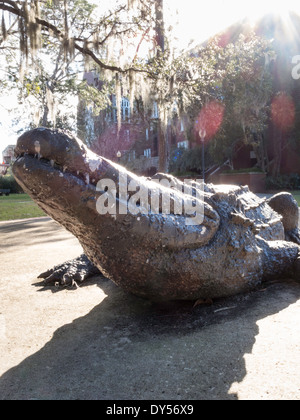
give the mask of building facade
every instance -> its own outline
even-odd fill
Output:
[[[8,145],[2,152],[2,162],[3,164],[7,164],[9,165],[14,162],[15,158],[14,155],[15,145]]]
[[[0,165],[0,175],[4,175],[6,174],[9,167],[15,160],[14,153],[15,145],[8,145],[2,152],[2,162]]]
[[[123,95],[120,100],[120,114],[121,120],[118,124],[118,109],[115,95],[111,95],[110,100],[112,105],[101,111],[98,115],[94,115],[92,107],[88,106],[82,101],[79,102],[78,115],[80,121],[78,135],[86,140],[87,144],[98,154],[114,161],[121,162],[131,170],[139,174],[150,176],[158,172],[159,160],[159,111],[157,103],[153,101],[150,106],[150,109],[145,113],[142,102],[135,99],[134,109],[131,109],[130,99]],[[167,130],[167,147],[169,155],[172,148],[181,147],[189,149],[190,145],[185,133],[184,122],[170,121]],[[98,76],[94,71],[84,74],[84,78],[89,85],[101,89],[101,84]]]

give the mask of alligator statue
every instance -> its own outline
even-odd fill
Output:
[[[47,284],[56,282],[66,285],[81,281],[100,272],[121,287],[134,294],[154,301],[173,300],[193,300],[224,297],[253,290],[263,281],[274,278],[285,278],[299,275],[299,256],[298,205],[289,193],[281,193],[268,200],[261,198],[249,191],[248,187],[194,183],[191,188],[172,176],[160,174],[151,178],[140,177],[128,171],[123,167],[93,153],[79,139],[56,130],[38,128],[21,135],[15,148],[16,160],[13,166],[14,176],[23,189],[29,194],[46,213],[77,237],[85,253],[76,259],[47,271],[40,276]],[[169,208],[166,204],[165,196],[169,198]]]

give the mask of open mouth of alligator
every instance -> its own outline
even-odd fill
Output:
[[[80,184],[82,183],[91,188],[95,189],[99,180],[104,176],[110,165],[108,162],[89,150],[81,141],[75,138],[69,137],[60,132],[56,132],[46,129],[37,129],[25,134],[19,138],[15,151],[16,159],[14,167],[19,169],[19,174],[24,168],[24,172],[30,173],[39,170],[39,177],[43,177],[43,173],[48,174],[53,173],[59,174],[60,178],[67,177],[72,177],[74,182],[76,179]]]

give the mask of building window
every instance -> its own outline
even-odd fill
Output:
[[[131,162],[135,160],[136,158],[136,151],[134,150],[132,150],[128,152],[128,162]]]
[[[121,103],[121,117],[122,121],[126,121],[130,119],[131,112],[130,107],[130,103],[128,99],[126,98],[122,98]],[[112,97],[112,118],[113,122],[117,123],[117,108],[116,97],[114,94]]]
[[[144,152],[144,156],[148,158],[151,158],[151,148],[147,149],[145,149]]]
[[[153,111],[152,118],[156,118],[155,119],[159,118],[158,106],[156,102],[154,102],[153,105]]]
[[[121,108],[122,118],[123,121],[128,120],[130,117],[130,103],[128,99],[124,98],[122,98]]]
[[[146,141],[150,140],[149,139],[149,130],[147,127],[146,132]]]
[[[185,141],[179,142],[177,143],[177,147],[180,148],[188,149],[189,147],[189,141],[187,140]]]

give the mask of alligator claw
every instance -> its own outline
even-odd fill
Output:
[[[42,273],[37,277],[45,280],[44,281],[45,285],[54,284],[60,286],[65,286],[78,287],[78,283],[82,283],[89,278],[96,275],[101,274],[101,273],[88,259],[83,253],[81,256],[73,260],[68,261]]]

